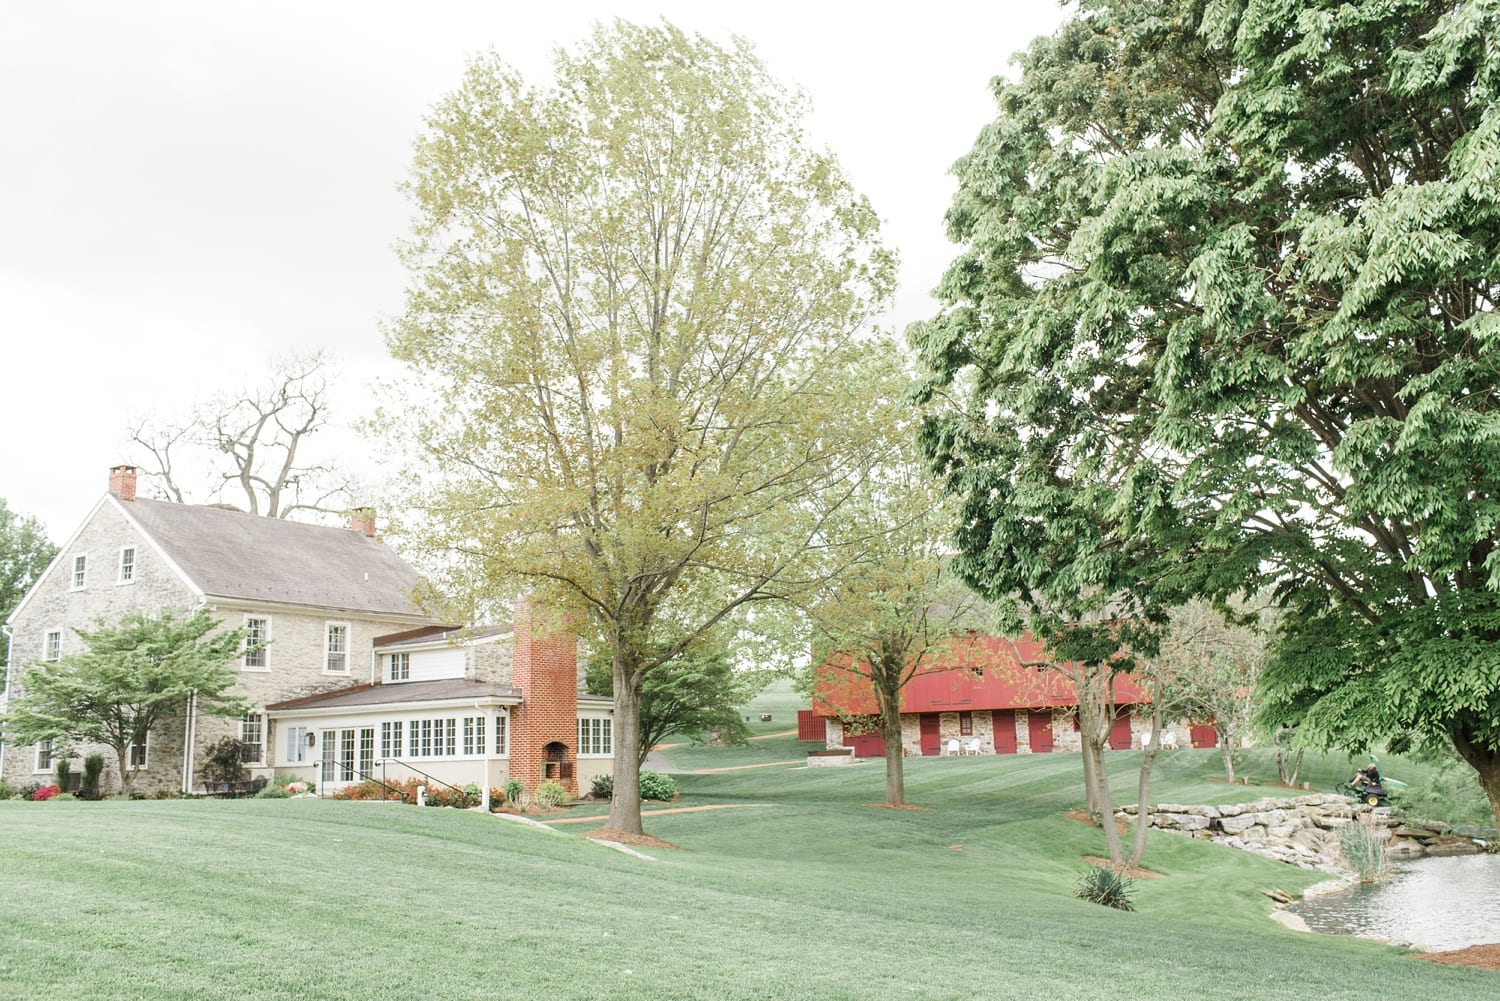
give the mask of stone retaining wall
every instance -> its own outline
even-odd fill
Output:
[[[1395,818],[1389,808],[1373,807],[1336,794],[1317,794],[1281,799],[1268,798],[1249,803],[1212,806],[1157,804],[1150,807],[1149,826],[1243,849],[1307,869],[1339,873],[1348,871],[1339,851],[1337,827],[1357,820],[1390,831],[1389,853],[1399,856],[1479,851],[1472,842],[1452,836],[1449,825],[1433,821],[1414,822]],[[1117,812],[1117,817],[1133,820],[1138,808],[1133,803]]]

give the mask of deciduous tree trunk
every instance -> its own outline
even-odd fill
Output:
[[[890,806],[901,806],[906,804],[904,792],[904,765],[898,691],[895,703],[882,697],[882,732],[884,741],[886,762],[885,803]]]
[[[1476,771],[1481,786],[1489,801],[1495,826],[1500,830],[1500,751],[1484,746],[1473,740],[1465,730],[1459,729],[1453,735],[1453,743],[1460,756]]]
[[[613,765],[613,786],[608,826],[627,833],[639,835],[644,834],[640,806],[640,763],[636,753],[640,740],[640,673],[635,671],[633,678],[621,658],[617,657],[614,664]]]

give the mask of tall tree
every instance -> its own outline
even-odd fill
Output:
[[[1257,603],[1221,610],[1198,598],[1172,610],[1156,662],[1164,675],[1165,695],[1174,709],[1213,726],[1228,782],[1235,781],[1234,751],[1239,748],[1251,725],[1257,704],[1255,695],[1259,680],[1271,655],[1271,635],[1276,627],[1274,610]]]
[[[1300,740],[1352,749],[1415,732],[1450,742],[1477,771],[1500,823],[1500,425],[1495,346],[1500,269],[1500,50],[1500,7],[1492,0],[1443,5],[1420,0],[1226,0],[1088,0],[1078,16],[1021,58],[1022,79],[995,84],[1000,113],[958,167],[960,191],[949,214],[950,233],[965,249],[943,280],[944,314],[915,332],[939,386],[951,386],[962,402],[928,440],[959,492],[981,505],[985,470],[1002,465],[999,505],[1057,471],[1084,471],[1111,488],[1117,547],[1159,548],[1167,562],[1140,578],[1149,589],[1174,576],[1182,588],[1218,598],[1272,588],[1285,611],[1278,653],[1263,675],[1267,723],[1297,724]],[[973,535],[964,550],[978,560],[988,545]]]
[[[326,351],[318,350],[275,357],[262,381],[200,402],[188,415],[175,418],[136,418],[130,429],[130,441],[145,458],[143,468],[165,499],[180,503],[194,499],[225,504],[254,514],[275,518],[295,518],[344,512],[351,504],[350,479],[332,462],[311,461],[307,447],[310,439],[329,425],[329,384],[333,363]]]
[[[951,553],[945,539],[951,530],[952,512],[935,485],[913,457],[899,453],[885,461],[841,509],[830,531],[844,536],[842,543],[861,554],[806,604],[812,628],[814,657],[810,668],[817,682],[843,687],[830,673],[854,676],[843,680],[872,690],[880,721],[886,764],[885,803],[891,806],[905,805],[901,696],[912,680],[941,661],[955,631],[978,625],[978,597],[948,572]]]
[[[697,649],[689,649],[651,671],[643,681],[640,697],[640,744],[637,767],[643,767],[652,748],[672,735],[707,736],[714,733],[720,742],[742,744],[748,742],[751,732],[739,709],[762,689],[770,676],[762,672],[737,671],[721,644],[711,642]],[[588,691],[602,695],[613,695],[613,659],[592,658],[586,669]]]
[[[129,613],[113,624],[101,622],[92,630],[76,630],[86,647],[55,662],[30,664],[3,717],[6,736],[22,744],[45,740],[103,744],[115,750],[123,797],[129,798],[133,777],[128,758],[131,745],[144,746],[150,731],[163,721],[184,715],[191,699],[195,711],[222,717],[243,716],[250,703],[226,693],[237,681],[237,672],[226,667],[245,653],[244,629],[217,631],[220,624],[206,608],[187,614],[168,609],[154,615],[140,611]]]
[[[618,22],[556,59],[553,86],[532,89],[492,55],[474,61],[459,89],[436,105],[419,142],[408,192],[416,206],[414,235],[402,253],[412,276],[405,313],[389,331],[389,345],[420,387],[409,410],[383,417],[417,457],[408,496],[421,507],[411,536],[451,570],[453,586],[488,594],[528,589],[589,625],[612,661],[615,722],[613,829],[641,832],[638,780],[641,694],[648,675],[754,604],[775,600],[815,583],[828,498],[849,490],[882,447],[874,408],[891,404],[894,392],[858,381],[859,362],[877,348],[862,333],[891,293],[894,260],[876,241],[877,219],[826,153],[813,150],[799,129],[804,103],[778,86],[742,40],[726,48],[668,26],[644,27]]]
[[[24,515],[11,511],[4,499],[0,497],[0,622],[4,622],[55,556],[58,548],[48,539],[44,528],[34,516]],[[9,649],[0,647],[0,691],[5,687]]]

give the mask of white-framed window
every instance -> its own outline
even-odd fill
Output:
[[[410,653],[392,653],[388,657],[388,681],[401,681],[408,680],[410,675]]]
[[[501,712],[495,715],[494,753],[499,756],[508,756],[508,714]]]
[[[87,554],[80,554],[73,557],[73,569],[71,583],[71,590],[76,591],[85,589],[86,585],[87,563]]]
[[[43,653],[44,661],[53,662],[60,661],[62,630],[49,630],[44,634]]]
[[[243,668],[247,670],[269,670],[269,651],[265,644],[269,643],[271,636],[271,621],[269,617],[247,615],[244,620],[245,640],[245,652],[243,656]]]
[[[38,741],[34,746],[34,772],[48,772],[52,770],[54,765],[53,746],[52,739]]]
[[[348,623],[328,622],[325,631],[325,674],[347,674],[349,670],[349,627]]]
[[[145,770],[148,766],[149,732],[145,739],[138,743],[133,741],[127,745],[127,757],[128,767],[134,770]]]
[[[389,721],[381,723],[380,754],[381,759],[390,759],[399,758],[403,752],[403,721]]]
[[[612,718],[605,716],[579,717],[578,724],[578,756],[612,756]]]
[[[409,757],[450,757],[458,755],[458,717],[434,719],[416,719],[408,721],[408,736],[407,751]],[[396,729],[396,740],[399,741],[399,729]]]
[[[135,578],[136,550],[134,546],[121,548],[119,556],[117,578],[116,584],[128,584],[133,583]]]
[[[462,754],[467,755],[482,755],[486,753],[486,716],[481,716],[463,717],[463,747]]]
[[[304,726],[283,726],[285,736],[284,755],[281,763],[289,765],[302,764],[307,761],[307,744],[308,728]]]
[[[242,745],[242,761],[247,764],[263,764],[265,759],[265,723],[264,716],[259,713],[251,713],[240,720],[240,741]]]

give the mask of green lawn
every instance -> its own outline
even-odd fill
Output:
[[[177,998],[959,998],[1369,998],[1371,994],[1500,999],[1500,974],[1415,962],[1378,943],[1292,933],[1271,922],[1261,888],[1301,889],[1320,877],[1245,854],[1164,834],[1154,837],[1146,864],[1165,876],[1137,882],[1137,913],[1116,912],[1071,898],[1085,855],[1103,850],[1098,832],[1060,816],[1079,798],[1078,757],[1061,755],[908,760],[909,797],[926,811],[876,810],[884,776],[878,764],[833,769],[775,768],[680,777],[684,804],[770,804],[648,817],[648,831],[680,846],[647,862],[581,839],[581,824],[552,833],[471,812],[317,800],[0,804],[5,853],[0,871],[0,999]],[[1266,791],[1214,783],[1212,753],[1185,751],[1162,764],[1159,799],[1254,797]],[[1121,753],[1110,762],[1128,770],[1136,755]]]

